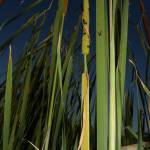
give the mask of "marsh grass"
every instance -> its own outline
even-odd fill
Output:
[[[146,99],[150,97],[150,92],[149,87],[141,78],[134,56],[130,55],[130,61],[127,60],[127,52],[132,53],[128,44],[128,20],[129,0],[114,1],[96,0],[96,55],[90,52],[90,45],[92,41],[90,38],[90,6],[88,0],[83,0],[83,11],[74,25],[68,37],[66,38],[64,30],[68,12],[69,0],[59,0],[57,4],[57,10],[52,22],[50,22],[48,31],[45,35],[43,39],[41,38],[48,14],[51,10],[53,2],[46,8],[38,13],[38,11],[31,16],[13,33],[8,36],[0,46],[0,56],[4,53],[6,48],[14,44],[13,42],[23,33],[30,28],[32,31],[31,35],[22,49],[22,53],[17,60],[13,60],[13,54],[15,50],[10,48],[7,68],[6,79],[0,85],[0,149],[5,150],[30,150],[34,149],[41,150],[55,149],[70,150],[75,150],[79,149],[84,150],[94,149],[101,150],[120,150],[122,145],[126,146],[130,144],[137,143],[138,149],[141,150],[145,144],[145,126],[149,127],[149,112]],[[38,0],[27,6],[17,14],[12,17],[5,20],[0,26],[0,32],[4,30],[19,18],[24,16],[44,2],[44,0]],[[132,75],[132,79],[127,91],[125,91],[125,84],[126,64],[130,66],[130,72]],[[133,128],[134,114],[133,116],[134,102],[135,97],[138,101],[136,109],[138,118],[138,129],[136,132]],[[149,38],[142,33],[140,28],[138,28],[139,38],[144,49],[148,60],[147,45],[144,39]],[[96,70],[93,69],[93,64],[96,59]],[[142,110],[146,116],[143,119]],[[142,10],[144,6],[141,0]],[[146,24],[144,18],[142,23]],[[82,55],[81,59],[76,57],[80,57]]]
[[[47,17],[47,8],[41,12],[35,14],[15,32],[11,35],[1,44],[0,48],[2,53],[6,47],[26,29],[31,26],[33,30],[32,35],[23,49],[22,55],[15,64],[12,64],[11,59],[11,53],[10,53],[8,65],[7,78],[2,84],[2,93],[6,93],[4,99],[4,94],[2,94],[1,100],[4,100],[4,114],[4,124],[1,119],[4,128],[1,132],[3,137],[1,135],[1,149],[21,149],[31,149],[35,148],[42,149],[49,149],[50,146],[53,149],[60,148],[65,149],[70,147],[73,148],[77,147],[79,133],[76,135],[76,130],[80,128],[80,123],[75,121],[79,118],[79,111],[77,116],[69,116],[72,112],[73,108],[77,103],[77,97],[73,95],[72,89],[78,93],[79,92],[75,87],[75,81],[72,79],[73,75],[73,57],[80,26],[80,21],[77,22],[76,27],[72,27],[71,39],[66,43],[68,44],[62,46],[63,38],[63,30],[64,18],[67,12],[67,1],[59,1],[58,7],[54,21],[51,24],[51,30],[41,42],[40,37],[45,20],[44,18]],[[1,30],[7,27],[7,24],[9,24],[26,13],[39,5],[43,1],[38,1],[28,6],[15,17],[15,16],[9,19],[1,26]],[[74,120],[76,124],[73,126],[69,120]],[[68,97],[68,93],[73,97],[72,102]],[[70,133],[72,133],[72,137],[70,141]],[[49,46],[51,42],[53,46]],[[13,71],[11,70],[13,65]],[[12,105],[12,110],[10,109]]]

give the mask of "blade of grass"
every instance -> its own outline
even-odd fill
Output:
[[[125,129],[129,131],[132,136],[137,140],[138,140],[138,136],[135,132],[131,127],[127,126]]]
[[[63,97],[64,95],[63,100],[64,100],[63,103],[66,104],[67,97],[69,88],[69,84],[71,79],[72,71],[72,56],[69,61],[66,74],[65,79],[63,86]],[[62,117],[63,117],[63,113],[64,113],[62,109],[64,108],[62,106],[60,102],[60,107],[59,109],[58,116],[56,124],[55,134],[54,135],[52,149],[55,150],[56,144],[57,139],[61,123]]]
[[[57,73],[57,65],[55,69],[54,79],[52,91],[52,93],[50,105],[48,119],[48,124],[47,129],[48,127],[47,131],[44,143],[43,144],[43,148],[41,149],[47,150],[48,148],[50,135],[52,123],[53,116],[53,112],[54,110],[53,109],[54,105],[55,93],[56,87]]]
[[[63,129],[62,134],[62,141],[61,150],[66,150],[67,148],[66,142],[66,138],[64,133],[65,131]]]
[[[17,110],[14,121],[11,131],[11,133],[9,143],[8,149],[11,150],[15,149],[14,148],[15,137],[17,137],[15,135],[17,127],[18,117],[19,119],[18,115],[18,111]]]
[[[33,144],[33,143],[28,140],[27,141],[35,150],[39,150],[39,148]]]
[[[109,59],[107,54],[108,52],[108,32],[107,34],[108,28],[107,19],[104,19],[108,17],[106,12],[108,12],[104,10],[107,10],[107,4],[105,0],[96,0],[96,74],[97,96],[96,101],[97,113],[96,112],[97,119],[97,150],[107,150],[108,141],[107,136],[108,138],[108,115],[106,115],[108,112],[108,66],[109,62],[107,60]]]
[[[116,140],[117,150],[120,150],[121,146],[121,136],[122,118],[122,114],[124,94],[125,79],[126,67],[126,60],[127,44],[128,26],[128,8],[129,2],[130,1],[126,0],[124,1],[123,2],[123,6],[121,16],[121,35],[119,55],[117,67],[116,72],[116,90],[117,108],[117,138]]]
[[[53,37],[52,49],[52,53],[51,68],[50,76],[53,76],[54,72],[54,68],[56,64],[56,70],[55,75],[57,75],[56,71],[57,72],[58,72],[60,86],[61,96],[61,100],[63,96],[62,87],[62,78],[61,59],[60,52],[61,46],[61,42],[63,29],[64,19],[64,15],[61,14],[62,12],[63,7],[62,4],[64,2],[60,1],[59,2],[59,6],[54,25],[55,25],[54,29],[54,33],[55,33]],[[48,128],[46,141],[45,146],[45,150],[49,149],[48,148],[48,145],[49,141],[51,128],[52,120],[53,117],[52,116],[53,108],[54,96],[55,93],[52,94],[53,96],[50,103],[50,113],[47,115],[49,116],[48,123]],[[49,89],[50,87],[49,91],[50,90],[49,92],[51,92],[52,80],[50,80]],[[57,86],[54,86],[54,90],[52,91],[55,91],[55,87]],[[56,83],[53,84],[56,85]],[[54,49],[55,47],[56,49]],[[57,49],[57,51],[55,50]]]
[[[135,63],[131,60],[128,61],[133,65],[133,66],[136,72],[137,79],[139,80],[143,88],[143,89],[148,96],[150,97],[150,90],[148,88],[141,79],[136,68],[136,67]]]
[[[7,150],[8,148],[9,141],[10,131],[10,123],[11,113],[11,109],[12,93],[12,55],[11,57],[12,53],[11,55],[12,49],[11,51],[11,47],[10,45],[9,58],[8,62],[7,75],[6,83],[5,96],[4,112],[4,116],[3,131],[3,150]]]
[[[69,46],[68,47],[68,51],[64,61],[64,64],[62,69],[63,73],[62,74],[64,75],[66,71],[67,65],[68,67],[68,62],[70,58],[71,55],[72,57],[74,50],[73,52],[76,43],[77,41],[77,39],[79,32],[81,22],[81,18],[79,16],[79,20],[76,26],[75,27],[73,32],[70,38]]]
[[[29,97],[28,99],[30,92],[30,84],[31,76],[32,62],[32,58],[29,58],[29,60],[27,60],[27,64],[25,69],[26,75],[24,83],[24,87],[22,99],[22,103],[21,108],[20,117],[19,121],[20,119],[20,133],[19,131],[20,136],[22,136],[24,132],[26,125],[26,114],[28,103],[28,101]]]
[[[50,68],[51,68],[50,71],[50,77],[52,77],[56,76],[55,79],[57,76],[56,74],[57,70],[57,57],[56,59],[57,53],[57,49],[59,36],[60,26],[61,28],[62,12],[62,7],[61,9],[62,5],[61,7],[60,2],[59,0],[58,9],[56,13],[56,15],[53,26],[53,35],[52,44],[51,53]],[[50,80],[49,78],[48,89],[48,108],[49,106],[47,113],[47,122],[45,123],[45,127],[46,129],[48,124],[48,130],[52,130],[49,128],[51,128],[52,116],[51,116],[53,111],[54,110],[52,110],[54,106],[53,105],[55,91],[56,81],[54,80]],[[47,138],[46,138],[48,141],[48,134],[49,136],[48,132],[50,132],[51,131],[47,131],[47,136],[46,136]],[[47,143],[46,146],[49,143],[45,142]]]
[[[77,150],[78,146],[78,137],[76,137],[76,138],[73,150]]]
[[[138,150],[143,150],[143,146],[142,135],[142,131],[141,120],[142,122],[141,117],[141,112],[142,111],[138,110]]]
[[[110,71],[109,75],[110,85],[109,89],[110,91],[110,98],[109,115],[109,150],[115,150],[116,148],[116,88],[115,84],[116,84],[115,78],[116,78],[115,72],[116,68],[115,67],[115,35],[115,21],[116,5],[116,0],[115,1],[109,0],[109,21],[110,37]]]

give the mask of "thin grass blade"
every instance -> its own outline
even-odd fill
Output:
[[[11,55],[12,49],[11,51],[11,47],[10,45],[9,58],[8,62],[7,75],[6,83],[5,96],[4,111],[4,116],[3,131],[3,150],[7,150],[8,148],[9,141],[10,131],[10,126],[11,114],[11,110],[12,94],[12,55],[11,57],[12,53]]]

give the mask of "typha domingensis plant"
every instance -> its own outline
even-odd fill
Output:
[[[108,150],[106,149],[113,150],[121,150],[121,139],[122,117],[122,109],[123,105],[124,91],[126,63],[127,40],[128,26],[128,0],[122,1],[122,3],[116,0],[115,1],[109,0],[110,1],[101,0],[97,0],[96,3],[96,64],[97,86],[97,103],[96,101],[97,109],[97,149],[100,150]],[[121,14],[121,18],[118,17],[117,13]],[[120,31],[118,30],[120,27]]]
[[[82,78],[81,95],[81,113],[82,117],[81,126],[82,124],[81,131],[81,135],[79,144],[78,149],[85,150],[89,150],[90,148],[90,134],[89,130],[90,128],[89,111],[89,79],[87,63],[87,55],[89,54],[90,50],[90,41],[89,24],[89,0],[83,0],[83,5],[82,22],[83,27],[82,40],[82,52],[84,60],[84,72],[82,74]]]

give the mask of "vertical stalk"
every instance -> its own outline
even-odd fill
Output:
[[[109,119],[109,150],[115,150],[116,144],[116,92],[115,88],[116,90],[115,81],[115,42],[114,38],[115,32],[114,34],[115,18],[115,1],[109,0],[109,21],[110,37],[110,75],[109,73],[110,77],[110,102]]]
[[[89,25],[89,0],[83,0],[83,12],[82,16],[83,26],[82,46],[82,53],[84,57],[84,71],[82,75],[82,109],[82,130],[81,134],[80,141],[78,148],[78,150],[81,148],[81,150],[89,150],[90,148],[90,135],[89,130],[90,126],[89,115],[89,80],[87,64],[87,55],[89,54],[90,48],[90,42]]]
[[[97,117],[97,150],[107,150],[108,148],[108,73],[109,57],[108,55],[109,51],[108,46],[109,48],[108,37],[108,24],[107,1],[103,0],[96,0],[96,73],[97,97],[96,101]]]
[[[116,70],[116,90],[117,108],[117,134],[116,149],[119,150],[120,150],[121,146],[121,136],[122,118],[122,111],[124,95],[125,76],[126,68],[126,59],[127,45],[128,27],[128,6],[129,0],[124,0],[123,2],[123,6],[121,10],[121,29],[120,42],[119,55],[118,62]]]

